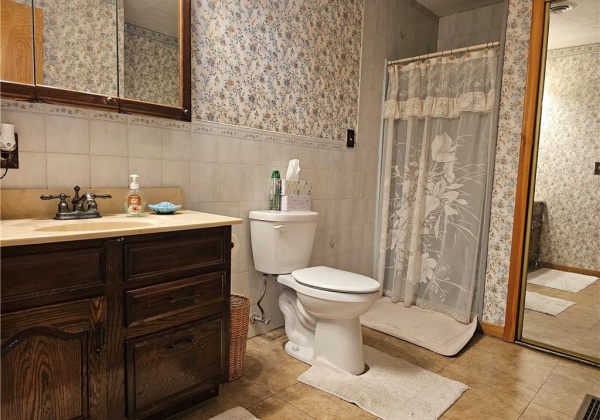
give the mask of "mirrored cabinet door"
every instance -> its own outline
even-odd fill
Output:
[[[123,4],[114,0],[33,0],[34,7],[42,16],[42,61],[36,58],[36,67],[42,67],[43,79],[38,85],[68,90],[114,96],[118,93],[118,83],[117,4]]]
[[[2,66],[0,78],[0,94],[4,98],[77,106],[191,121],[191,0],[1,0]]]
[[[180,106],[179,77],[180,69],[179,50],[179,0],[124,0],[124,21],[123,33],[124,41],[123,70],[120,85],[120,96],[126,98],[166,105]]]

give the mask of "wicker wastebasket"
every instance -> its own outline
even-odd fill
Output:
[[[230,345],[229,368],[229,381],[240,378],[245,373],[245,362],[246,346],[249,322],[249,312],[251,303],[251,299],[245,296],[232,294],[230,297],[230,320],[231,334]]]

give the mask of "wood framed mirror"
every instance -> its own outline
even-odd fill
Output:
[[[2,0],[2,72],[0,76],[0,89],[2,98],[86,107],[124,113],[141,114],[186,121],[191,121],[191,11],[190,0],[147,1],[137,0],[88,0],[83,6],[76,1],[64,2],[53,0]],[[135,48],[143,48],[142,54],[135,54]],[[155,92],[170,92],[162,97]],[[7,25],[18,21],[19,25]]]

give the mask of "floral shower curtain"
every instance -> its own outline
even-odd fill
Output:
[[[494,112],[498,48],[463,54],[460,58],[446,56],[389,68],[388,96],[384,106],[385,130],[381,200],[381,233],[378,278],[386,295],[394,302],[403,302],[406,307],[414,305],[444,313],[463,323],[470,323],[474,312],[475,294],[483,288],[489,203],[492,174],[495,126]]]

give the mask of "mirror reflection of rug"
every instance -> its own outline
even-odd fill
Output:
[[[469,387],[459,382],[444,377],[411,364],[403,360],[388,355],[370,347],[364,345],[365,361],[369,368],[364,374],[356,376],[339,370],[333,366],[319,359],[311,368],[298,377],[299,381],[355,404],[364,410],[384,420],[401,419],[438,419]]]
[[[575,302],[573,302],[532,292],[527,291],[525,299],[525,308],[534,311],[556,316],[575,304]]]
[[[576,293],[598,280],[597,277],[562,271],[544,268],[528,274],[527,281],[529,283],[566,291]]]

